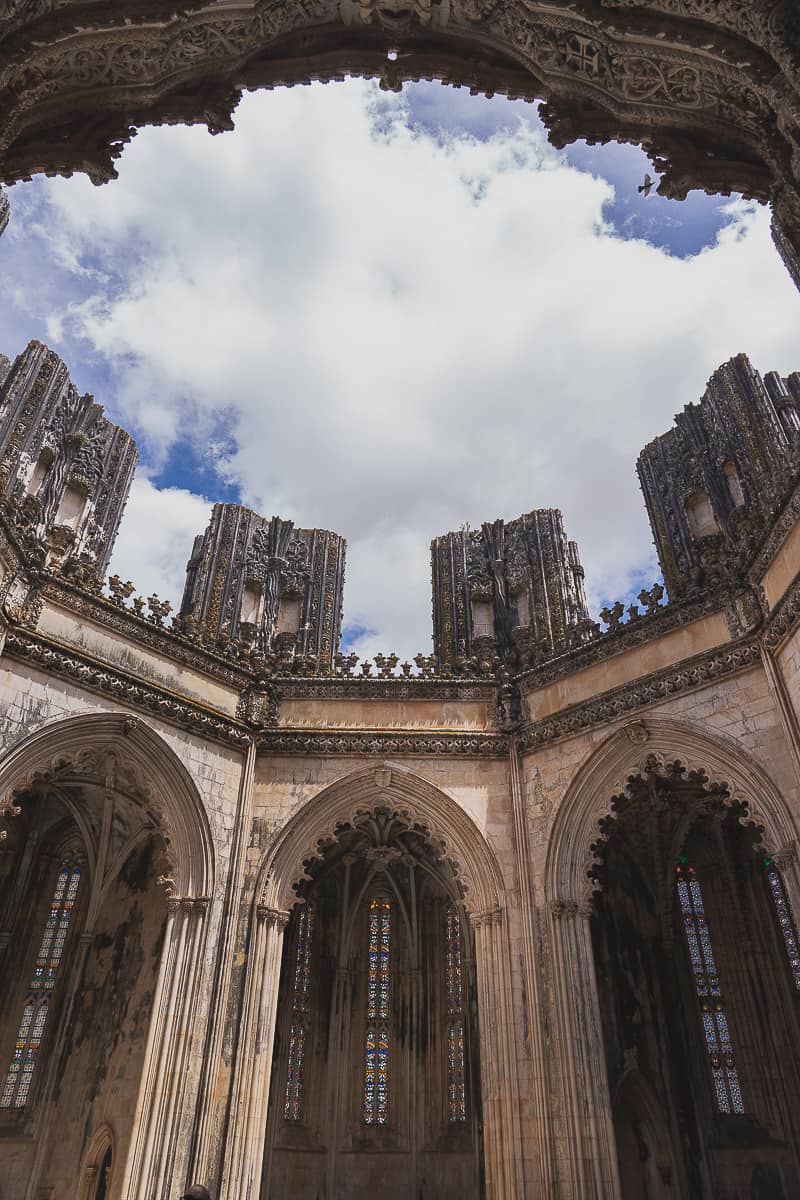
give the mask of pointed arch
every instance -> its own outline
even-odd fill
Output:
[[[762,842],[770,854],[792,845],[799,834],[786,802],[770,776],[735,740],[721,733],[710,733],[690,723],[660,716],[649,717],[618,729],[602,743],[576,773],[556,813],[549,839],[545,869],[545,895],[549,906],[587,903],[596,886],[587,875],[595,859],[590,846],[599,839],[599,821],[611,813],[612,797],[624,791],[629,777],[642,772],[648,759],[680,763],[689,771],[704,771],[710,782],[725,784],[730,802],[746,803],[752,822],[763,827]]]
[[[334,835],[337,825],[351,821],[358,813],[380,806],[387,806],[403,812],[426,829],[432,843],[449,863],[463,890],[464,907],[472,914],[492,912],[500,907],[504,889],[502,874],[497,859],[475,822],[453,798],[441,789],[405,767],[384,763],[359,769],[337,780],[304,804],[283,829],[264,860],[256,890],[256,903],[277,910],[289,910],[297,900],[293,887],[305,876],[304,863],[320,856],[320,844]]]
[[[163,834],[172,876],[167,882],[174,897],[203,899],[213,895],[214,855],[210,828],[199,792],[186,767],[160,735],[145,720],[122,713],[95,712],[50,722],[14,747],[0,759],[0,808],[12,808],[15,796],[38,781],[45,782],[58,771],[71,771],[85,782],[108,786],[105,774],[111,764],[124,772],[126,780],[156,819]]]
[[[103,1124],[95,1132],[90,1140],[84,1155],[79,1178],[76,1200],[94,1200],[99,1180],[99,1173],[110,1150],[111,1166],[107,1181],[110,1186],[116,1165],[116,1143],[112,1128],[107,1124]]]

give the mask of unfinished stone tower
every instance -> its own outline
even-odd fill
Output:
[[[191,549],[180,611],[105,572],[137,459],[133,441],[70,383],[64,363],[37,343],[0,366],[0,1200],[167,1200],[200,1181],[217,1200],[527,1200],[791,1199],[800,1193],[800,872],[796,850],[800,823],[800,376],[759,375],[742,355],[728,362],[638,462],[665,583],[590,617],[578,549],[551,508],[433,540],[433,650],[404,665],[388,651],[365,663],[340,651],[345,544],[339,535],[220,503]]]

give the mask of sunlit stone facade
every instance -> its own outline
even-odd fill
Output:
[[[56,355],[35,342],[15,362],[0,358],[0,806],[0,1199],[168,1200],[196,1181],[224,1200],[314,1200],[378,1195],[389,1200],[792,1197],[800,1193],[800,874],[796,851],[800,813],[800,392],[797,375],[760,377],[742,355],[716,371],[698,405],[676,396],[677,425],[643,450],[638,467],[665,583],[591,618],[579,555],[555,509],[435,537],[432,547],[434,649],[405,664],[388,652],[365,664],[339,650],[346,550],[342,536],[220,504],[188,553],[187,585],[179,611],[105,572],[137,460],[134,442],[73,386]]]

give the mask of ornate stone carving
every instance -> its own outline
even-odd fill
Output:
[[[716,370],[699,405],[689,405],[676,418],[676,427],[644,448],[637,465],[664,578],[671,597],[745,580],[745,572],[795,483],[800,465],[800,374],[784,379],[772,372],[762,379],[743,354]],[[729,616],[735,636],[760,621],[759,607],[742,592],[733,602]]]
[[[213,133],[230,127],[240,89],[363,75],[379,78],[383,87],[397,90],[407,79],[432,78],[529,99],[545,96],[544,116],[556,146],[581,137],[596,141],[618,138],[646,143],[661,175],[660,193],[683,197],[690,187],[742,192],[763,199],[795,195],[800,171],[796,147],[800,85],[797,20],[791,0],[747,4],[744,0],[607,0],[601,4],[555,5],[529,0],[342,0],[261,0],[252,8],[204,7],[190,0],[171,10],[157,0],[124,0],[122,6],[94,5],[91,12],[46,0],[33,0],[0,18],[0,176],[11,182],[37,170],[87,172],[97,183],[115,177],[114,161],[140,124],[204,122]],[[800,250],[800,219],[787,202],[776,224],[776,238],[791,268]],[[369,27],[383,31],[378,44],[364,37]]]
[[[473,659],[486,665],[498,659],[511,668],[526,665],[532,654],[551,655],[585,638],[590,625],[583,586],[583,573],[575,542],[568,542],[558,510],[536,510],[512,522],[485,523],[479,531],[466,528],[435,539],[432,544],[434,643],[436,656],[444,670],[455,671]]]
[[[493,734],[424,734],[406,733],[400,734],[315,731],[279,730],[262,732],[258,738],[258,751],[267,753],[318,756],[342,755],[409,756],[504,758],[508,752],[508,740],[504,736]]]
[[[275,517],[268,521],[238,504],[216,504],[206,533],[197,538],[187,570],[187,581],[178,621],[182,629],[196,631],[217,643],[237,645],[257,662],[271,656],[288,669],[301,662],[330,673],[339,646],[346,540],[324,530],[296,530],[292,522]]]
[[[70,380],[65,364],[41,343],[31,342],[10,368],[0,386],[0,489],[10,501],[6,512],[24,536],[37,542],[46,561],[61,566],[67,561],[83,567],[94,577],[102,576],[108,563],[139,455],[130,435],[104,418],[102,409],[89,394],[81,397]]]
[[[287,911],[276,909],[263,904],[256,905],[256,914],[259,922],[276,928],[282,930],[287,926],[290,915]]]

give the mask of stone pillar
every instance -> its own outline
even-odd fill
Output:
[[[219,1200],[242,1200],[259,1195],[265,1143],[273,1046],[284,932],[289,916],[287,912],[257,905],[252,931],[233,1083],[230,1117]]]
[[[484,913],[470,913],[470,921],[475,931],[475,940],[484,1150],[487,1200],[523,1200],[522,1147],[520,1106],[515,1065],[514,1022],[511,987],[511,953],[500,908]]]
[[[131,1141],[120,1194],[123,1200],[141,1200],[145,1197],[159,1198],[178,1194],[184,1182],[186,1147],[178,1150],[178,1140],[183,1118],[185,1085],[188,1072],[188,1060],[195,1033],[198,987],[207,921],[208,899],[173,898],[168,901],[168,915]]]
[[[581,902],[557,901],[551,904],[551,924],[554,1020],[557,1031],[557,1060],[554,1073],[558,1072],[562,1097],[563,1123],[560,1133],[563,1141],[557,1152],[559,1177],[556,1195],[573,1200],[619,1200],[621,1194],[596,979],[589,923],[592,910],[591,900]]]
[[[535,1143],[538,1156],[537,1188],[543,1196],[552,1196],[554,1188],[553,1175],[550,1082],[545,1048],[546,1040],[542,1020],[545,990],[536,962],[537,920],[531,875],[533,858],[530,845],[528,813],[523,783],[523,774],[519,743],[512,737],[509,763],[510,785],[515,832],[516,871],[519,882],[522,935],[522,966],[524,974],[527,1025],[531,1051],[532,1129],[523,1124],[523,1135]]]
[[[212,986],[214,996],[203,1060],[195,1129],[190,1165],[191,1182],[211,1186],[217,1172],[226,1107],[226,1087],[218,1085],[223,1055],[223,1045],[228,1019],[228,1001],[236,954],[235,948],[241,896],[243,888],[249,836],[252,829],[256,749],[254,739],[248,745],[243,761],[227,884],[218,938],[217,957]]]

